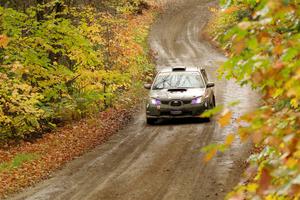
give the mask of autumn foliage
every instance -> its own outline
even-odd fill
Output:
[[[148,31],[154,17],[155,9],[140,10],[139,1],[101,1],[103,4],[92,7],[92,4],[75,4],[69,5],[70,1],[64,1],[62,5],[63,9],[57,13],[55,3],[63,1],[46,1],[38,7],[31,1],[12,1],[20,4],[8,4],[13,8],[5,8],[0,6],[0,150],[0,198],[32,185],[50,176],[52,172],[60,168],[69,161],[83,154],[101,144],[126,125],[144,96],[141,82],[150,77],[153,71],[147,44]],[[19,8],[24,4],[28,6],[25,11]],[[43,15],[37,16],[41,10]]]
[[[0,7],[0,137],[1,141],[31,137],[34,133],[42,133],[55,128],[58,123],[81,118],[115,105],[119,95],[131,88],[136,86],[139,81],[145,79],[144,74],[151,71],[152,67],[147,58],[147,51],[144,47],[145,40],[147,33],[147,27],[140,22],[131,23],[129,18],[142,12],[141,1],[102,1],[102,9],[94,3],[82,5],[59,0],[53,1],[29,1],[12,4],[19,1],[8,1],[2,2],[5,7]],[[23,3],[27,6],[24,10]]]
[[[239,15],[244,10],[236,10],[235,7],[243,7],[247,13],[241,18],[235,18],[234,24],[225,25],[215,20],[215,24],[225,28],[211,32],[214,39],[220,43],[223,49],[229,53],[229,60],[220,67],[220,74],[229,79],[234,79],[242,85],[249,84],[261,94],[263,104],[255,112],[248,114],[239,119],[239,130],[236,135],[243,141],[251,140],[255,145],[258,151],[249,158],[249,167],[246,171],[245,178],[227,198],[232,200],[255,199],[281,200],[290,199],[300,199],[300,126],[299,104],[300,98],[300,70],[299,66],[300,52],[299,32],[300,8],[298,1],[269,0],[261,1],[257,0],[245,1],[223,1],[223,8],[219,15],[225,18]]]

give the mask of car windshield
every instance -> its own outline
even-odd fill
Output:
[[[189,88],[204,88],[205,86],[203,80],[198,72],[172,72],[168,73],[162,73],[158,75],[153,85],[153,90],[168,89],[173,89],[184,88],[182,89]]]

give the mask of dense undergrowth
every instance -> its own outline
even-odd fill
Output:
[[[145,42],[147,34],[147,27],[140,22],[130,23],[131,19],[136,15],[142,14],[143,10],[149,8],[148,4],[140,0],[128,1],[123,0],[94,2],[89,0],[87,4],[78,1],[66,1],[60,0],[52,1],[38,0],[34,1],[10,1],[1,2],[0,13],[0,141],[5,141],[32,137],[35,134],[51,130],[59,123],[81,118],[117,105],[121,94],[133,87],[141,87],[138,83],[146,78],[152,71],[153,67],[149,61]]]
[[[239,120],[240,126],[237,136],[243,141],[251,139],[260,151],[249,158],[250,165],[245,174],[245,179],[228,195],[228,199],[236,200],[251,199],[283,200],[300,198],[300,117],[299,113],[300,85],[300,6],[298,1],[284,0],[253,0],[247,1],[236,0],[232,1],[223,1],[223,8],[216,13],[216,17],[209,27],[209,35],[220,44],[223,49],[229,53],[229,60],[220,67],[220,74],[229,79],[234,79],[242,85],[248,84],[262,93],[262,106],[252,113],[245,115]]]

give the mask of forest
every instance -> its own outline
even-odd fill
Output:
[[[144,39],[147,32],[129,26],[131,16],[142,14],[143,10],[148,9],[149,5],[143,1],[137,0],[128,1],[124,0],[85,1],[77,0],[31,0],[27,1],[17,0],[5,0],[0,2],[0,137],[1,141],[24,139],[49,131],[61,123],[72,120],[76,120],[115,105],[114,102],[119,100],[118,96],[136,85],[145,78],[143,74],[151,73],[152,66],[147,59],[146,47]]]

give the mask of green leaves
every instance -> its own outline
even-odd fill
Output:
[[[296,56],[299,54],[298,49],[293,48],[289,48],[288,50],[287,48],[282,56],[282,61],[287,62],[291,62],[295,57]]]

